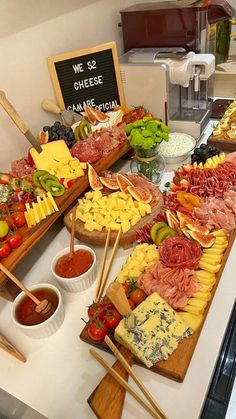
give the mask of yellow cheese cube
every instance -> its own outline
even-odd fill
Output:
[[[130,227],[130,222],[127,220],[125,220],[121,222],[122,232],[125,233],[129,230],[131,226]]]
[[[142,217],[135,214],[132,218],[131,221],[131,226],[133,226],[138,223],[141,218]]]

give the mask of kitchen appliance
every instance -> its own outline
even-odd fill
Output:
[[[213,53],[216,58],[216,64],[224,62],[228,59],[228,55],[230,43],[231,24],[230,20],[234,15],[235,11],[226,0],[208,0],[204,1],[184,0],[178,1],[168,1],[157,3],[147,3],[134,5],[121,11],[121,24],[123,33],[124,51],[126,52],[133,48],[162,47],[180,47],[187,51],[193,51],[197,53]]]
[[[184,132],[191,135],[195,138],[199,138],[207,124],[209,122],[211,105],[210,94],[212,87],[211,78],[215,69],[215,59],[213,54],[196,54],[193,52],[186,53],[182,48],[171,48],[167,49],[155,48],[138,48],[127,52],[119,58],[121,73],[127,107],[141,104],[156,117],[161,119],[168,124],[172,132]]]

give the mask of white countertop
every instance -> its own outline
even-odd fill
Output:
[[[13,324],[11,320],[11,304],[0,299],[1,332],[7,337],[24,353],[27,358],[26,364],[21,363],[3,351],[0,351],[0,387],[50,419],[91,419],[96,417],[87,403],[87,399],[105,374],[104,370],[89,354],[89,345],[80,340],[79,335],[84,326],[82,318],[87,318],[86,311],[95,296],[96,283],[91,288],[82,293],[71,294],[61,290],[66,313],[64,323],[56,334],[46,339],[36,340],[25,337]],[[236,244],[234,244],[213,300],[184,381],[183,383],[177,383],[138,366],[134,366],[135,370],[170,419],[197,419],[199,415],[208,387],[234,301],[236,293],[236,282],[233,274],[235,265],[233,256],[236,251]],[[69,244],[69,234],[59,221],[44,237],[15,271],[24,281],[26,285],[42,282],[48,282],[55,283],[50,272],[50,264],[55,253]],[[148,414],[127,393],[124,406],[122,419],[149,418]],[[108,280],[113,280],[130,252],[119,248],[115,261]],[[113,365],[114,359],[112,355],[102,352],[102,356]],[[171,173],[166,173],[162,185],[171,178]],[[101,248],[95,248],[98,258],[101,256]]]

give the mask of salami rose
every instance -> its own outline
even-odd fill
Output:
[[[202,253],[200,245],[196,242],[188,239],[184,237],[174,237],[166,239],[160,246],[159,249],[160,255],[160,259],[165,266],[167,267],[179,269],[181,268],[196,269],[198,266],[198,262],[200,258]]]

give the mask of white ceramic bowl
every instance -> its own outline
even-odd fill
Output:
[[[79,276],[70,278],[64,278],[56,274],[55,267],[56,263],[60,257],[71,252],[69,247],[63,249],[56,254],[52,262],[51,267],[52,272],[54,277],[60,286],[65,290],[69,292],[80,292],[85,290],[89,288],[93,284],[96,279],[97,273],[97,261],[95,252],[89,247],[84,245],[75,245],[75,250],[83,249],[89,251],[93,256],[93,263],[89,270],[83,274]]]
[[[12,312],[12,319],[15,325],[26,335],[31,338],[39,339],[40,338],[45,338],[55,333],[61,326],[64,320],[65,315],[64,308],[60,291],[53,285],[46,283],[41,283],[29,287],[29,290],[32,291],[39,288],[44,288],[49,289],[55,292],[58,298],[58,305],[55,311],[50,318],[39,324],[30,326],[21,324],[17,319],[16,314],[16,308],[24,296],[25,298],[25,293],[21,292],[15,299],[13,303]]]

